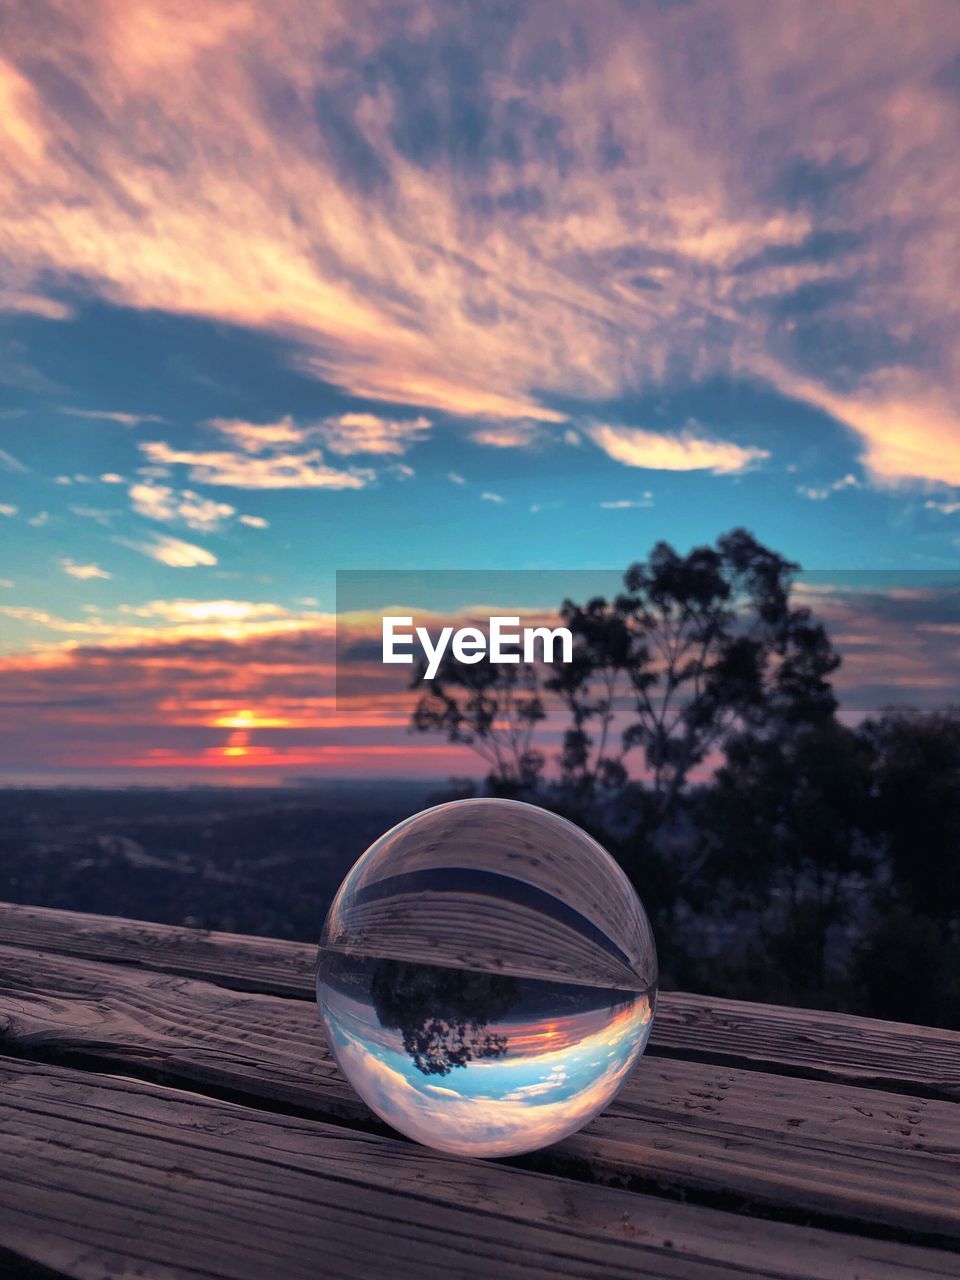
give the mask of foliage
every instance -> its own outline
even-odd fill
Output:
[[[539,691],[539,677],[535,665],[525,663],[509,664],[495,663],[485,656],[482,662],[472,665],[459,664],[448,652],[444,657],[428,691],[421,694],[412,717],[412,727],[419,732],[441,732],[450,742],[470,746],[488,764],[488,785],[493,794],[514,795],[535,787],[545,763],[543,754],[532,747],[533,731],[546,714]],[[423,683],[423,667],[414,675],[414,688]]]
[[[937,923],[945,932],[960,910],[960,708],[922,714],[911,709],[895,709],[864,723],[862,733],[873,753],[873,835],[886,853],[899,897],[913,909]]]
[[[412,725],[475,747],[489,764],[487,788],[493,794],[522,795],[579,821],[613,853],[637,888],[655,924],[665,981],[719,994],[847,1008],[883,1016],[960,1025],[960,708],[928,713],[893,707],[855,727],[840,722],[831,678],[840,661],[823,626],[794,597],[795,566],[742,530],[683,555],[662,542],[624,574],[624,591],[614,598],[562,603],[560,615],[575,637],[573,663],[555,667],[546,680],[536,667],[446,667],[441,685],[422,695]],[[567,720],[553,781],[547,781],[536,734],[551,706]]]
[[[759,726],[774,712],[784,715],[807,699],[802,715],[830,714],[834,706],[823,682],[837,662],[821,629],[810,622],[808,610],[790,606],[790,583],[796,566],[766,548],[742,529],[719,538],[716,548],[700,547],[683,557],[666,543],[657,543],[647,561],[633,565],[624,576],[625,591],[610,603],[598,597],[581,606],[566,600],[560,613],[576,638],[575,663],[558,669],[547,685],[560,696],[571,714],[561,762],[564,784],[581,792],[602,785],[623,785],[629,753],[640,749],[658,813],[667,817],[693,772],[737,725]],[[622,699],[628,702],[627,720],[617,736],[612,733]]]
[[[455,1068],[466,1068],[471,1061],[502,1057],[508,1050],[508,1036],[489,1032],[488,1025],[500,1021],[519,1000],[519,985],[514,977],[384,959],[378,962],[371,982],[371,996],[381,1026],[401,1031],[403,1046],[416,1068],[425,1075],[447,1075]]]

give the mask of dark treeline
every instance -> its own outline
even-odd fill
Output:
[[[486,793],[527,799],[559,811],[591,831],[617,858],[637,888],[655,925],[665,985],[716,994],[849,1010],[888,1019],[960,1027],[960,707],[931,712],[895,707],[851,727],[840,721],[831,678],[841,662],[824,628],[794,596],[796,566],[739,529],[685,556],[660,542],[645,561],[628,568],[620,596],[563,603],[560,615],[575,637],[574,662],[554,668],[446,661],[432,685],[421,684],[412,727],[473,747],[487,764]],[[552,700],[567,722],[559,758],[552,763],[536,741]],[[469,794],[473,786],[465,782],[450,793]]]

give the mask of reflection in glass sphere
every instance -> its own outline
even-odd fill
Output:
[[[653,1017],[657,977],[656,950],[646,913],[621,869],[597,843],[572,823],[534,806],[506,800],[478,799],[443,804],[405,820],[374,843],[348,873],[327,915],[320,946],[316,993],[327,1037],[344,1075],[367,1104],[394,1128],[429,1146],[462,1155],[499,1156],[534,1150],[576,1131],[610,1102],[646,1045]]]

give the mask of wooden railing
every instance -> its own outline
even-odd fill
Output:
[[[508,1162],[463,1161],[400,1140],[367,1110],[339,1074],[323,1040],[313,996],[314,948],[304,945],[18,906],[0,907],[0,1264],[86,1278],[112,1275],[262,1277],[383,1277],[689,1276],[892,1277],[960,1274],[960,1034],[860,1018],[679,994],[661,996],[650,1046],[614,1105],[579,1133],[541,1152]]]

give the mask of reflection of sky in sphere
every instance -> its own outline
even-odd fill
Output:
[[[347,875],[330,908],[321,937],[317,995],[329,1042],[346,1077],[369,1106],[396,1129],[428,1145],[459,1154],[494,1156],[533,1150],[571,1134],[610,1102],[644,1048],[649,1034],[658,975],[655,945],[644,909],[622,870],[596,841],[569,821],[537,807],[505,799],[474,799],[437,806],[399,824],[372,845]]]
[[[337,1059],[362,1098],[388,1122],[416,1139],[459,1154],[490,1156],[537,1148],[572,1133],[610,1101],[646,1042],[652,1016],[651,1001],[643,994],[616,1008],[603,1007],[536,1021],[506,1019],[486,1029],[507,1036],[509,1049],[502,1058],[474,1061],[439,1078],[422,1074],[405,1051],[399,1032],[381,1027],[372,1006],[328,986],[322,992],[325,1021]]]

